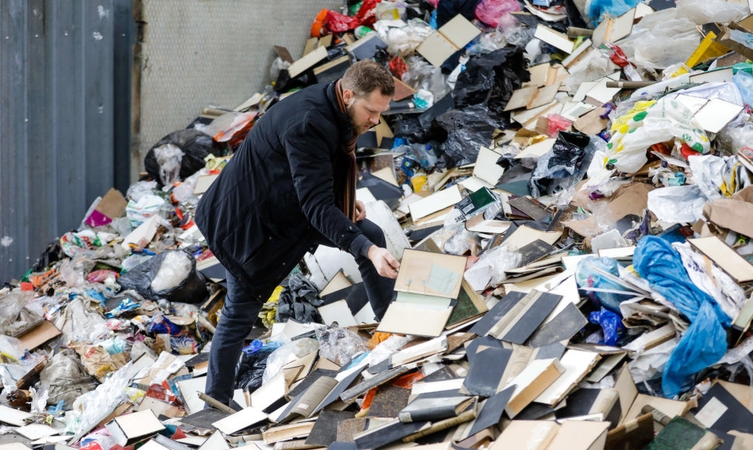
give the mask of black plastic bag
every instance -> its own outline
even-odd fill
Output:
[[[205,167],[205,157],[211,154],[219,155],[212,137],[195,129],[182,129],[165,136],[150,149],[145,158],[145,169],[152,178],[162,185],[175,181],[183,180]],[[179,167],[171,165],[171,161],[164,161],[164,158],[160,158],[160,153],[168,145],[173,145],[183,152]]]
[[[322,323],[322,319],[316,308],[322,305],[323,301],[319,296],[319,291],[315,285],[300,273],[295,273],[288,279],[288,285],[281,291],[277,306],[276,319],[277,322],[287,322],[290,318],[300,323],[308,323],[313,322]]]
[[[133,289],[146,299],[155,300],[163,298],[173,302],[198,303],[205,301],[208,296],[205,279],[196,269],[196,261],[191,253],[181,250],[168,250],[158,254],[149,260],[137,266],[120,277],[118,282],[124,290]],[[174,287],[163,289],[156,289],[155,278],[165,262],[167,270],[176,266],[170,261],[176,258],[180,259],[184,257],[190,258],[190,269],[185,274],[181,274],[182,278],[179,283],[171,283]]]
[[[560,186],[567,180],[580,179],[585,171],[587,165],[581,170],[586,159],[586,148],[590,142],[590,136],[577,132],[560,132],[551,150],[539,159],[529,182],[529,188],[534,198],[547,194],[552,194],[556,188]]]
[[[480,146],[490,146],[493,132],[498,126],[498,122],[489,116],[488,109],[485,105],[473,105],[461,110],[452,110],[436,118],[437,123],[448,132],[448,137],[442,147],[444,153],[438,161],[437,168],[450,168],[473,162],[477,159]]]
[[[267,360],[269,356],[277,347],[270,347],[260,349],[251,353],[242,352],[236,372],[235,383],[234,389],[243,389],[252,392],[261,387],[264,373],[267,365]]]

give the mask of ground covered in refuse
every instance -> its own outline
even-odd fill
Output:
[[[719,0],[637,1],[482,0],[362,1],[342,11],[324,10],[312,20],[311,37],[298,61],[280,46],[269,74],[275,82],[233,109],[207,105],[194,122],[156,142],[143,163],[147,173],[124,194],[112,189],[94,202],[78,227],[53,242],[30,269],[0,291],[0,449],[56,448],[111,449],[219,449],[253,445],[260,449],[365,449],[425,447],[429,450],[469,449],[630,449],[753,448],[752,289],[753,177],[753,63],[753,19],[747,3]],[[401,262],[394,301],[381,321],[375,321],[352,256],[323,246],[305,257],[266,303],[237,365],[234,404],[204,407],[208,352],[225,296],[224,272],[191,219],[198,202],[263,112],[302,87],[338,79],[355,60],[374,59],[395,75],[396,93],[380,124],[358,139],[359,197],[367,206],[367,216],[384,229],[389,249]]]

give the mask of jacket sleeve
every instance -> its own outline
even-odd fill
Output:
[[[361,254],[365,256],[371,243],[355,224],[351,222],[335,204],[334,189],[334,176],[345,176],[345,174],[333,174],[331,156],[332,146],[339,145],[337,138],[339,132],[332,124],[323,120],[316,120],[315,113],[310,113],[305,115],[303,120],[289,128],[284,137],[284,145],[296,193],[303,212],[313,227],[341,249],[348,250],[355,255]]]

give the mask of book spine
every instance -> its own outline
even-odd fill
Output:
[[[420,438],[452,427],[472,420],[476,418],[477,414],[475,410],[470,410],[462,413],[455,417],[434,423],[429,428],[410,435],[402,439],[403,442],[412,442]]]

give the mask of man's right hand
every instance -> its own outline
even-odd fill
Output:
[[[400,264],[387,249],[373,245],[368,250],[367,256],[371,261],[379,274],[384,277],[394,279],[397,277],[397,270],[400,266]]]

